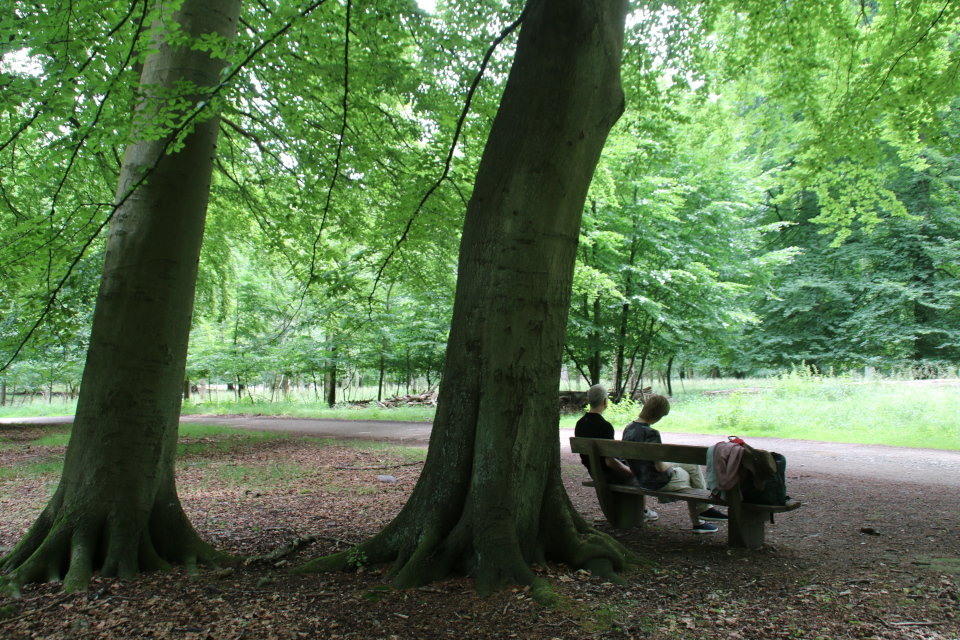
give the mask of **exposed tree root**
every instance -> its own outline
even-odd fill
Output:
[[[4,590],[18,597],[22,587],[30,583],[62,580],[66,592],[85,590],[95,572],[104,577],[134,578],[140,572],[169,570],[173,562],[183,564],[191,575],[196,575],[197,563],[211,564],[236,560],[232,555],[217,551],[201,540],[187,518],[176,498],[159,496],[151,513],[139,514],[133,509],[92,508],[88,505],[68,506],[63,503],[62,491],[58,490],[44,511],[18,545],[0,561]]]
[[[377,535],[351,548],[329,556],[318,558],[292,570],[297,574],[353,570],[363,565],[394,562],[386,576],[396,588],[415,588],[456,573],[475,577],[477,591],[483,596],[509,584],[529,585],[533,597],[544,606],[554,606],[560,601],[549,582],[537,576],[530,566],[550,561],[563,563],[578,569],[585,569],[611,582],[627,584],[620,574],[631,565],[645,564],[645,560],[630,551],[612,537],[595,530],[577,513],[558,480],[557,488],[544,495],[544,508],[534,544],[522,544],[512,514],[505,510],[485,513],[482,518],[466,512],[446,534],[436,528],[424,528],[410,503],[390,525]]]

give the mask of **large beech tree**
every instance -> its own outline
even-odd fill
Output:
[[[475,576],[481,593],[508,582],[535,584],[529,564],[551,558],[616,578],[627,559],[627,551],[611,538],[594,531],[575,511],[561,483],[556,399],[579,230],[587,190],[607,135],[624,108],[619,69],[627,2],[619,0],[531,0],[525,11],[513,66],[482,158],[464,222],[452,325],[431,445],[423,473],[405,508],[382,532],[353,550],[306,564],[300,571],[345,569],[359,556],[370,562],[395,561],[391,571],[396,586],[417,586],[457,570]]]
[[[141,140],[130,145],[125,152],[117,194],[118,205],[111,223],[87,360],[71,439],[67,449],[61,481],[51,500],[22,541],[0,563],[14,589],[28,582],[63,578],[66,590],[85,588],[93,572],[129,578],[139,571],[164,568],[174,561],[193,567],[197,561],[212,559],[217,553],[199,538],[182,509],[175,489],[174,470],[180,403],[197,271],[219,124],[218,118],[197,114],[208,107],[211,92],[219,83],[224,61],[189,45],[170,47],[163,36],[164,28],[176,23],[184,35],[214,42],[232,38],[236,32],[240,0],[185,0],[179,10],[165,17],[158,49],[146,59],[139,84],[144,98],[135,116]],[[172,132],[157,137],[161,113],[176,121],[195,119],[191,133],[179,141]],[[173,95],[185,106],[173,113],[164,109]]]

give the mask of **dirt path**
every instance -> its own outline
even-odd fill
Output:
[[[851,479],[887,480],[916,485],[927,485],[960,488],[960,452],[956,451],[874,445],[831,443],[803,440],[750,437],[749,441],[753,446],[782,453],[788,459],[788,475],[795,477],[802,475],[823,474]],[[252,430],[314,435],[318,437],[353,438],[398,442],[416,446],[428,446],[432,424],[427,422],[364,421],[307,419],[267,416],[212,416],[190,415],[181,417],[181,422],[223,425]],[[722,439],[715,435],[691,434],[663,432],[663,441],[681,444],[710,445]],[[51,424],[72,422],[72,417],[1,419],[0,424]],[[569,449],[569,439],[573,434],[572,430],[560,430],[561,452],[567,462],[575,460]]]

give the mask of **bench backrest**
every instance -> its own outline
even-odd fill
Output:
[[[707,447],[685,445],[630,442],[602,439],[570,437],[571,452],[576,453],[621,458],[632,460],[661,461],[678,463],[702,465],[706,464],[706,455]]]

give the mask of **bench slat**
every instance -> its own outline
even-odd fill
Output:
[[[620,485],[608,484],[607,488],[611,491],[628,494],[648,496],[669,499],[708,503],[720,506],[729,506],[728,502],[719,498],[711,497],[709,490],[691,489],[683,492],[675,491],[652,491],[629,485]],[[744,510],[752,511],[761,511],[769,513],[780,513],[792,511],[800,507],[801,503],[795,500],[788,500],[786,505],[765,505],[750,503],[741,503]],[[584,486],[594,487],[597,485],[592,481],[583,481]]]
[[[571,451],[574,453],[591,454],[594,447],[597,455],[608,457],[615,457],[635,460],[662,461],[678,463],[704,465],[706,461],[706,455],[707,447],[683,445],[630,442],[612,440],[570,437]]]

